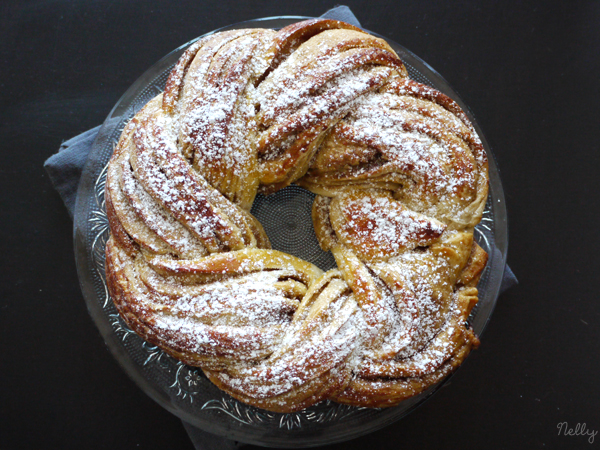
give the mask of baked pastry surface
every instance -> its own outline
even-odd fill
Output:
[[[310,20],[277,30],[253,29],[222,32],[199,40],[184,53],[170,75],[164,92],[149,102],[126,126],[110,161],[107,175],[106,202],[111,234],[105,251],[108,290],[121,316],[137,334],[187,364],[200,367],[213,383],[242,402],[277,412],[297,411],[327,398],[343,403],[372,407],[393,406],[435,384],[456,368],[479,341],[465,322],[477,300],[477,283],[488,256],[473,240],[473,230],[481,218],[488,192],[486,152],[464,112],[444,94],[409,79],[403,64],[386,42],[340,21]],[[249,212],[257,192],[272,193],[294,182],[316,193],[312,218],[320,246],[334,255],[338,268],[325,272],[305,261],[272,249],[261,225]]]

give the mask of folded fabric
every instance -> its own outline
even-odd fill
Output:
[[[102,125],[100,125],[68,140],[62,143],[59,149],[59,152],[53,155],[45,161],[44,166],[54,187],[60,195],[67,209],[71,219],[73,219],[78,187],[83,169],[96,137]]]

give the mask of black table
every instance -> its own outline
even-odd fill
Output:
[[[464,448],[586,448],[600,445],[600,435],[590,444],[590,431],[600,431],[600,359],[600,304],[597,286],[600,208],[600,114],[600,3],[595,1],[563,2],[443,2],[347,1],[365,27],[397,41],[427,61],[448,80],[474,112],[496,154],[505,188],[510,222],[509,263],[522,283],[502,296],[478,349],[445,387],[419,409],[401,421],[369,436],[329,448]],[[62,141],[101,123],[128,86],[153,63],[180,44],[217,27],[258,17],[290,14],[316,16],[333,5],[315,1],[219,2],[179,1],[5,1],[0,4],[0,144],[2,148],[2,280],[0,298],[0,449],[73,448],[150,449],[193,448],[179,420],[150,400],[124,373],[108,351],[87,312],[78,284],[73,254],[71,221],[42,168],[43,161],[57,150]],[[571,429],[586,423],[585,435],[567,436],[556,427],[564,421]]]

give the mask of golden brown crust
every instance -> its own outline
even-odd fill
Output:
[[[111,233],[106,249],[107,286],[117,309],[132,330],[177,359],[201,368],[213,383],[241,401],[276,412],[297,411],[325,399],[369,407],[390,407],[433,386],[458,366],[479,341],[465,323],[478,297],[476,286],[488,256],[473,240],[473,228],[480,220],[487,196],[487,160],[477,134],[459,106],[442,93],[408,79],[405,67],[387,43],[343,22],[311,19],[280,30],[234,30],[202,38],[185,52],[169,76],[164,93],[149,102],[125,128],[107,170],[106,204]],[[307,262],[271,249],[266,233],[249,211],[257,191],[273,192],[295,181],[317,194],[313,207],[314,228],[322,249],[332,251],[339,269],[324,272]]]

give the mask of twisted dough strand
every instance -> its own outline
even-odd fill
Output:
[[[473,228],[480,220],[487,196],[487,160],[480,141],[463,111],[446,95],[408,79],[405,67],[387,43],[343,22],[311,19],[276,31],[258,29],[229,31],[202,38],[185,52],[169,76],[164,93],[149,102],[126,126],[108,168],[106,199],[111,235],[106,250],[108,289],[121,315],[136,333],[181,361],[201,368],[212,382],[241,401],[277,412],[297,411],[327,398],[348,404],[375,407],[392,406],[438,382],[460,364],[478,340],[465,323],[478,298],[476,286],[488,255],[473,242]],[[260,224],[249,212],[257,192],[271,193],[294,182],[316,193],[312,219],[321,248],[332,251],[339,268],[325,273],[307,261],[273,250]]]

